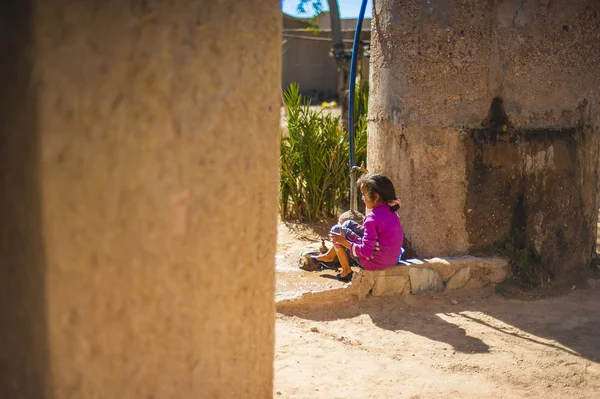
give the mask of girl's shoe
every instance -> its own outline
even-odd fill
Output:
[[[341,274],[341,273],[336,275],[336,279],[339,281],[341,281],[347,283],[352,281],[353,273],[353,271],[347,274],[348,275],[342,277]]]
[[[313,261],[321,265],[323,269],[338,270],[340,266],[339,262],[334,261],[332,262],[320,261],[315,258],[319,255],[312,255],[311,257]]]

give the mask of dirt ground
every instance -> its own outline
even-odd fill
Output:
[[[328,306],[313,305],[277,313],[274,397],[289,398],[544,398],[600,398],[600,280],[590,279],[587,287],[577,287],[562,295],[539,300],[510,299],[496,293],[494,287],[460,293],[379,298],[371,297],[364,301]],[[278,248],[278,288],[294,279],[306,278],[292,274],[297,256],[309,244],[318,245],[317,237],[325,231],[319,225],[315,231],[305,226],[280,224]]]

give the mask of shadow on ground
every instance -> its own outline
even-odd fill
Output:
[[[329,231],[332,226],[337,223],[337,219],[331,219],[318,222],[310,223],[304,223],[289,221],[282,222],[299,240],[310,241],[317,241],[321,239],[329,240]]]
[[[341,319],[350,319],[366,314],[378,328],[393,331],[405,331],[451,345],[457,352],[477,354],[488,353],[492,348],[480,338],[469,336],[461,325],[475,323],[499,333],[507,340],[524,340],[544,348],[550,348],[594,361],[600,362],[600,290],[580,290],[564,296],[534,301],[507,299],[494,293],[491,289],[453,296],[443,293],[438,296],[369,297],[365,300],[329,305],[309,305],[299,308],[282,309],[278,313],[315,321],[331,321]],[[456,301],[456,305],[451,304],[452,299]]]

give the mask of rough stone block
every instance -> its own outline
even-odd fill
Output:
[[[467,283],[464,287],[469,289],[474,288],[481,288],[489,284],[490,283],[489,279],[482,278],[481,276],[477,277],[473,276]]]
[[[404,291],[408,291],[410,287],[407,288],[409,281],[409,276],[383,276],[376,279],[373,286],[372,295],[377,296],[402,295]]]
[[[464,287],[468,283],[471,278],[471,267],[464,267],[452,275],[448,280],[446,284],[446,289],[456,289]]]
[[[394,266],[394,267],[382,270],[372,271],[365,270],[361,270],[361,273],[370,274],[376,279],[380,277],[387,276],[408,276],[408,272],[411,267],[401,266]]]
[[[355,296],[360,300],[364,299],[369,293],[373,287],[375,283],[374,273],[362,270],[353,276],[352,282],[350,286],[350,290],[351,294]]]
[[[490,282],[494,283],[498,283],[503,281],[509,276],[510,271],[507,259],[497,258],[487,258],[482,262],[482,266],[490,272],[489,278]]]
[[[450,276],[460,269],[464,267],[463,265],[459,264],[455,264],[446,260],[442,260],[442,262],[433,262],[433,259],[430,259],[428,262],[421,265],[411,265],[410,268],[429,268],[437,270],[440,274],[443,281],[447,281]]]
[[[428,263],[435,263],[446,264],[450,264],[450,262],[448,260],[436,257],[435,258],[427,259],[425,259],[425,262]]]
[[[414,294],[420,294],[430,292],[438,292],[444,290],[444,284],[440,274],[436,269],[421,267],[412,267],[409,271],[410,282],[411,286],[411,292]]]
[[[505,280],[509,273],[508,261],[501,258],[474,258],[476,261],[469,261],[471,265],[471,280],[464,286],[467,288],[480,288],[485,286],[490,283],[498,283]]]
[[[467,267],[471,267],[471,275],[486,281],[496,283],[504,281],[508,275],[509,269],[507,260],[499,257],[481,258],[469,255],[458,257],[441,259],[440,257],[428,260],[429,264],[426,266],[437,269],[442,276],[442,278],[445,282],[459,270]],[[438,259],[444,262],[437,262]]]

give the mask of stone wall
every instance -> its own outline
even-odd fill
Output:
[[[0,357],[0,398],[117,398],[272,397],[274,329],[274,255],[276,239],[281,58],[281,18],[277,1],[90,1],[48,0],[27,2],[3,2],[0,11],[1,82],[0,190],[0,321],[2,325]]]
[[[458,255],[492,246],[494,241],[513,240],[515,236],[514,219],[524,234],[520,242],[548,264],[556,276],[589,263],[595,239],[595,219],[597,215],[598,155],[600,40],[600,4],[592,0],[567,1],[449,0],[432,2],[421,0],[399,2],[384,0],[375,3],[372,26],[370,115],[369,134],[369,170],[390,175],[405,205],[401,214],[412,256]]]

